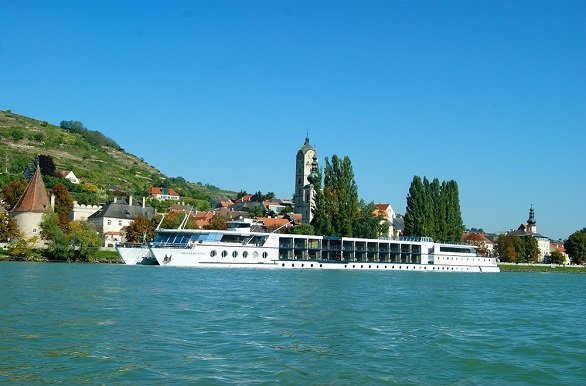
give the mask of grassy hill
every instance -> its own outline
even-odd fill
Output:
[[[104,192],[116,190],[139,196],[144,195],[149,187],[167,184],[176,190],[180,195],[200,199],[222,196],[234,196],[235,192],[225,191],[214,186],[191,183],[180,177],[169,179],[155,167],[146,163],[142,159],[119,148],[114,141],[110,140],[113,145],[106,145],[93,141],[82,133],[72,132],[46,122],[16,114],[9,111],[0,111],[0,185],[19,177],[30,163],[39,155],[51,155],[58,170],[72,170],[85,187]],[[100,134],[96,132],[89,132],[93,134]]]

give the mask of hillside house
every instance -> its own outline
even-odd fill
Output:
[[[375,208],[373,211],[373,216],[381,218],[380,224],[383,225],[385,230],[381,236],[386,237],[393,239],[398,239],[402,236],[404,228],[404,224],[402,218],[398,217],[393,209],[390,204],[386,203],[375,204]]]
[[[244,194],[243,196],[233,201],[235,202],[233,203],[240,204],[244,203],[249,202],[252,200],[253,196],[252,194]]]
[[[170,188],[152,187],[148,189],[148,193],[150,197],[161,201],[166,200],[180,200],[180,197],[174,189]]]
[[[66,171],[58,171],[57,174],[60,177],[68,180],[72,183],[75,184],[79,184],[80,182],[73,172],[73,171],[68,170]]]

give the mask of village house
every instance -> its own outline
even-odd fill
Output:
[[[461,242],[479,247],[480,248],[479,253],[483,250],[486,251],[486,256],[492,256],[494,249],[494,242],[487,237],[486,234],[479,232],[464,232],[461,238]]]
[[[278,230],[281,233],[285,233],[294,227],[293,223],[289,219],[283,218],[259,217],[255,220],[263,223],[263,230],[270,232],[274,232]]]
[[[233,206],[234,204],[235,203],[228,199],[224,200],[216,200],[218,201],[213,204],[216,204],[212,207],[217,208],[229,208]]]
[[[166,200],[180,200],[180,196],[171,188],[152,187],[148,189],[148,193],[150,197],[161,201]]]
[[[398,239],[403,235],[404,226],[403,219],[397,216],[390,204],[386,203],[375,204],[375,208],[373,211],[373,215],[376,217],[381,217],[380,225],[384,225],[385,230],[381,236],[386,237],[393,239]]]
[[[105,247],[113,247],[126,241],[126,229],[135,218],[141,216],[151,220],[154,216],[154,209],[145,205],[145,199],[142,200],[142,205],[133,201],[133,197],[131,195],[127,201],[123,198],[114,198],[114,202],[106,205],[93,214],[88,217],[87,221],[93,224],[103,240]]]
[[[272,213],[276,215],[279,215],[285,210],[286,206],[282,205],[280,201],[263,201],[262,204],[263,211],[266,213]]]
[[[72,183],[75,184],[79,184],[80,182],[73,172],[73,171],[68,170],[66,171],[58,171],[57,174],[60,177],[68,180]]]
[[[249,202],[252,200],[253,196],[252,194],[244,194],[243,196],[233,201],[235,202],[233,203],[240,204],[244,203]]]

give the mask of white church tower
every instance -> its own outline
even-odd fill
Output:
[[[293,198],[294,208],[294,212],[302,215],[302,223],[310,223],[313,217],[312,212],[312,208],[315,196],[312,184],[308,179],[312,171],[317,172],[317,155],[315,150],[310,144],[309,137],[306,137],[304,144],[297,153],[296,158],[295,191]]]

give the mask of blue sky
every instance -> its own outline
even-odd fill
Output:
[[[585,129],[586,125],[586,1],[84,1],[0,1],[0,108],[57,124],[63,120],[80,120],[88,128],[101,131],[166,174],[234,190],[273,192],[286,199],[293,195],[295,155],[308,132],[323,167],[325,156],[350,156],[361,198],[367,201],[390,202],[398,213],[404,213],[409,185],[414,175],[458,181],[464,223],[496,233],[526,222],[531,204],[535,207],[538,232],[553,238],[563,238],[586,225]]]

